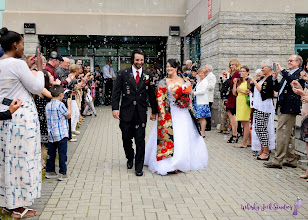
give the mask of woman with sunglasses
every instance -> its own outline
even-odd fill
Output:
[[[254,157],[258,160],[269,160],[270,154],[269,156],[270,150],[275,149],[275,134],[274,121],[275,109],[273,104],[274,90],[272,71],[272,62],[268,60],[261,61],[262,71],[264,78],[257,82],[252,76],[248,76],[247,80],[254,84],[253,106],[254,110],[253,116],[252,135],[252,150],[259,152]]]

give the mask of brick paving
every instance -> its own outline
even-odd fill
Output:
[[[281,170],[264,168],[261,161],[254,160],[251,149],[235,149],[232,144],[225,143],[230,136],[217,133],[215,130],[208,132],[205,139],[209,153],[209,160],[208,167],[202,170],[163,176],[152,173],[144,166],[144,177],[136,177],[133,169],[127,170],[118,121],[112,118],[110,107],[98,107],[98,118],[88,118],[83,125],[84,134],[76,145],[76,150],[71,152],[72,156],[68,164],[68,172],[71,178],[67,181],[57,183],[42,212],[39,219],[115,219],[135,220],[142,219],[152,220],[193,219],[228,219],[232,220],[249,219],[308,219],[308,183],[298,177],[303,171],[299,168],[285,168]],[[292,206],[292,211],[283,209],[261,210],[242,210],[240,206],[248,203],[252,205],[256,202],[256,207],[276,203],[281,206],[285,204]],[[297,196],[301,197],[303,203],[296,216],[292,215],[295,201]],[[149,135],[153,122],[147,122],[147,135]],[[42,187],[46,187],[49,180],[45,180]],[[34,208],[43,204],[34,204]]]

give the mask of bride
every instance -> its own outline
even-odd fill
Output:
[[[206,145],[203,138],[199,134],[197,129],[192,119],[188,109],[189,100],[183,96],[185,98],[179,100],[180,94],[186,94],[189,98],[189,90],[191,89],[191,85],[186,83],[183,79],[177,75],[178,62],[174,59],[169,59],[166,68],[168,77],[160,82],[157,87],[157,99],[159,112],[158,113],[158,119],[154,124],[149,138],[146,144],[145,155],[145,165],[147,165],[150,171],[155,172],[161,175],[165,175],[171,172],[175,172],[179,171],[186,172],[192,170],[204,169],[207,166],[208,156]]]

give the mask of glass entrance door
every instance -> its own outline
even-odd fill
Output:
[[[150,68],[152,72],[154,68],[157,68],[157,59],[159,58],[155,57],[149,57],[145,60],[145,64],[143,65],[143,69]],[[123,57],[119,57],[120,63],[120,67],[118,68],[122,69],[125,69],[131,67],[131,59],[130,57],[126,57],[122,56]]]
[[[69,58],[74,60],[76,64],[78,59],[79,61],[79,59],[82,60],[82,65],[90,65],[91,69],[91,71],[94,71],[94,61],[93,57],[87,57],[75,56],[71,56],[73,57],[69,57]]]

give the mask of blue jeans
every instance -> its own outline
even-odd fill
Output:
[[[59,160],[59,173],[62,174],[66,174],[67,170],[67,164],[66,166],[67,158],[67,137],[66,137],[61,140],[57,142],[48,142],[47,162],[46,167],[46,172],[55,172],[55,162],[57,150],[58,148]]]

